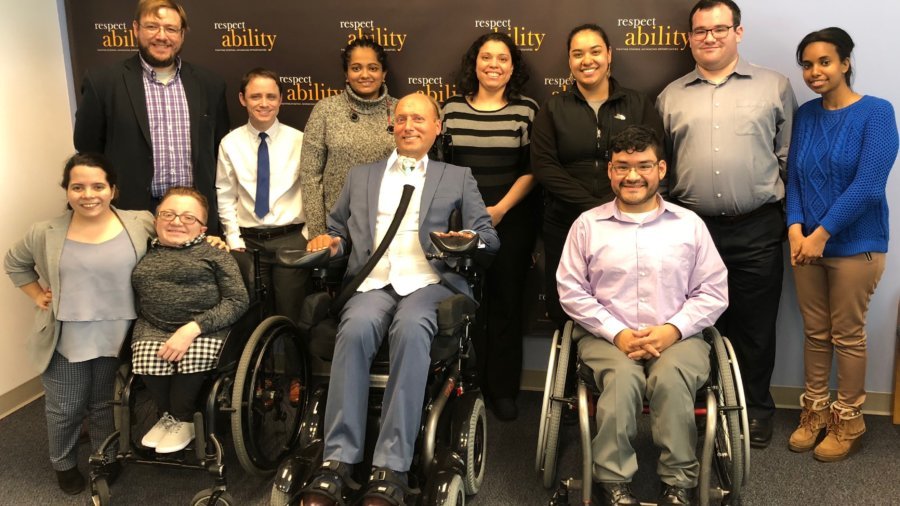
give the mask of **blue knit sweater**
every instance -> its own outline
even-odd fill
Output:
[[[888,205],[885,192],[887,179],[898,153],[898,131],[893,108],[889,102],[875,97],[865,96],[853,104],[839,110],[824,110],[821,98],[809,101],[799,108],[794,119],[788,163],[787,206],[787,225],[802,223],[804,235],[808,235],[821,224],[831,235],[822,254],[826,257],[850,256],[865,252],[886,252],[889,238]]]

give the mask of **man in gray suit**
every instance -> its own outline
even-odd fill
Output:
[[[428,261],[424,253],[434,248],[429,238],[430,231],[446,232],[451,211],[460,210],[464,229],[477,232],[487,252],[497,251],[500,244],[470,169],[429,160],[427,153],[441,129],[439,105],[425,95],[413,93],[398,101],[393,121],[396,151],[386,160],[352,169],[340,196],[327,219],[328,233],[310,240],[308,250],[330,248],[332,256],[343,253],[349,254],[348,278],[358,273],[384,236],[398,204],[403,185],[408,184],[416,188],[408,209],[389,248],[341,312],[326,409],[324,463],[306,490],[304,505],[329,505],[339,501],[353,466],[363,459],[370,365],[385,335],[390,341],[390,373],[384,396],[380,429],[373,459],[373,472],[362,504],[393,504],[402,502],[419,425],[430,358],[430,346],[437,329],[437,304],[455,292],[470,293],[464,279],[440,261]]]

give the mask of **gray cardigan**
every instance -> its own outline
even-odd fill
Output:
[[[22,240],[13,245],[7,253],[4,262],[5,271],[17,288],[37,280],[56,295],[60,289],[59,263],[72,214],[69,210],[59,217],[34,224]],[[27,352],[34,366],[42,372],[46,369],[56,347],[60,333],[60,326],[55,317],[58,310],[58,297],[54,296],[49,310],[36,309],[32,330],[26,341]],[[155,234],[153,217],[148,211],[134,211],[113,209],[121,221],[134,247],[137,259],[142,258],[147,250],[148,239]]]

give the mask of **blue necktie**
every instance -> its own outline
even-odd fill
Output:
[[[269,155],[266,139],[268,134],[262,132],[259,133],[260,141],[258,152],[258,161],[257,182],[255,202],[255,214],[261,219],[269,213],[269,192],[270,178]]]

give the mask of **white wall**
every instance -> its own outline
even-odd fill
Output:
[[[896,20],[900,17],[900,4],[895,0],[869,0],[855,4],[842,0],[805,0],[801,1],[763,0],[739,1],[743,13],[744,39],[740,46],[741,54],[751,61],[778,70],[790,78],[800,104],[816,96],[805,86],[795,58],[796,46],[806,33],[830,26],[838,26],[849,32],[856,44],[853,63],[855,79],[853,86],[858,93],[874,95],[891,101],[896,111],[900,111],[900,70],[894,46],[886,35],[894,32]],[[900,290],[900,206],[900,163],[895,163],[886,189],[890,208],[891,237],[885,272],[871,302],[867,325],[868,347],[867,390],[871,392],[892,392],[897,312]],[[802,325],[797,306],[793,279],[788,268],[782,297],[778,327],[778,345],[773,386],[803,386]]]
[[[63,211],[65,203],[64,191],[58,186],[64,161],[74,150],[72,143],[72,118],[69,91],[71,87],[64,50],[61,0],[49,2],[45,0],[26,4],[8,5],[0,19],[0,31],[9,43],[0,66],[0,97],[4,97],[0,118],[0,179],[3,183],[3,196],[0,201],[0,254],[4,255],[11,245],[20,239],[33,222],[50,218]],[[0,341],[0,396],[36,377],[37,373],[29,364],[24,349],[24,340],[31,326],[34,305],[4,277],[0,282],[0,319],[3,323]]]

